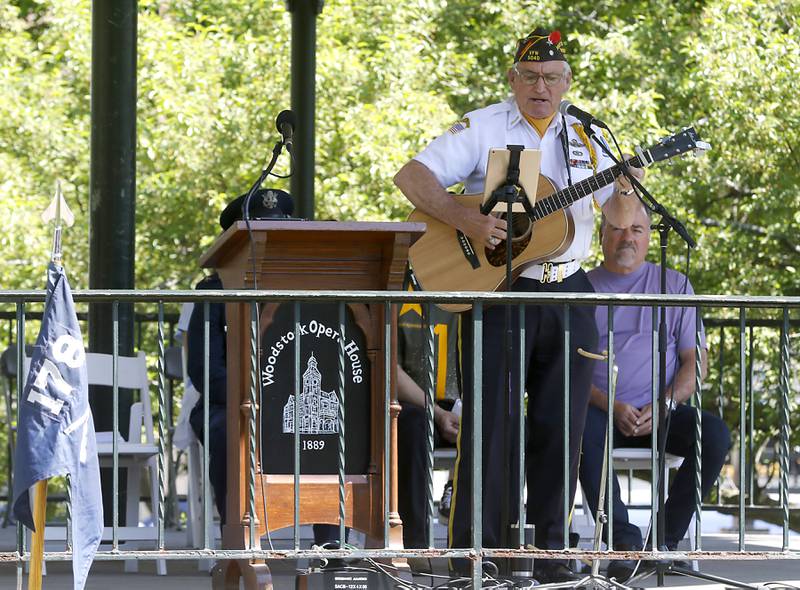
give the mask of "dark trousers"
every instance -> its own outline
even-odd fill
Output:
[[[674,549],[685,534],[690,523],[695,506],[695,438],[694,408],[680,404],[671,414],[666,443],[666,452],[685,458],[669,488],[665,509],[665,544]],[[608,416],[604,410],[591,406],[588,411],[583,441],[583,454],[580,467],[580,482],[590,508],[595,514],[599,498],[599,489]],[[702,411],[701,480],[702,498],[706,496],[715,483],[723,465],[730,446],[730,433],[723,421],[715,415]],[[613,478],[613,536],[616,549],[641,549],[642,537],[639,528],[629,522],[627,508],[621,499],[619,483],[615,473],[610,469],[609,476]],[[614,447],[651,447],[651,435],[632,437],[626,436],[614,428]]]
[[[426,479],[427,473],[426,416],[424,407],[401,401],[401,411],[398,417],[398,510],[403,524],[403,542],[405,548],[427,548],[427,486]],[[438,432],[434,426],[434,447],[453,446],[440,439]],[[437,404],[447,409],[452,407],[452,400],[443,400]]]
[[[215,503],[220,517],[221,525],[225,523],[226,485],[226,468],[227,464],[226,451],[226,411],[224,406],[213,404],[209,406],[209,477]],[[198,403],[190,414],[190,423],[201,445],[203,440],[203,419],[202,404]]]
[[[593,352],[598,341],[593,306],[569,306],[569,361],[570,439],[568,461],[571,477],[570,489],[565,491],[563,484],[564,444],[564,306],[525,306],[525,348],[528,438],[526,451],[527,465],[527,522],[535,524],[535,541],[538,548],[563,549],[564,494],[569,493],[570,505],[575,492],[580,443],[588,403],[593,361],[575,353],[578,346]],[[482,511],[483,547],[500,547],[503,527],[518,521],[519,393],[517,385],[519,370],[519,319],[516,306],[512,308],[513,342],[508,356],[512,367],[511,391],[508,414],[504,413],[505,379],[504,363],[505,355],[504,306],[495,306],[483,310],[482,388],[479,392],[482,396]],[[462,321],[462,372],[464,384],[463,411],[451,514],[450,547],[472,546],[471,523],[471,476],[473,427],[472,354],[471,312]],[[560,283],[543,284],[534,280],[520,278],[514,284],[514,291],[531,292],[593,292],[592,288],[583,271],[579,271]],[[508,497],[508,521],[502,522],[501,497]]]

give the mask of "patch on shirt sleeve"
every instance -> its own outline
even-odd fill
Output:
[[[470,127],[470,123],[469,118],[465,118],[458,121],[449,128],[448,132],[455,135],[461,132]]]

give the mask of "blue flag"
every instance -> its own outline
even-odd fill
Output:
[[[82,590],[103,532],[103,517],[99,468],[93,419],[88,400],[86,356],[69,283],[62,267],[51,262],[48,268],[47,294],[41,328],[31,359],[30,369],[19,406],[18,440],[14,463],[14,516],[30,529],[34,529],[29,490],[37,481],[69,474],[71,487],[74,590]]]

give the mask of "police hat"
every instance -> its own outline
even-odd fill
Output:
[[[250,220],[261,219],[277,219],[290,217],[293,213],[293,202],[291,196],[286,192],[279,189],[263,188],[254,193],[250,200],[249,207],[249,216]],[[234,222],[243,218],[243,206],[247,194],[243,194],[229,203],[220,215],[219,221],[223,231],[228,229]]]

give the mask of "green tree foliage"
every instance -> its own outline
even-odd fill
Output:
[[[410,208],[391,183],[392,174],[427,141],[465,112],[506,96],[505,73],[517,39],[538,23],[559,27],[565,34],[575,75],[570,97],[611,122],[627,151],[692,123],[714,148],[706,157],[652,169],[647,181],[653,192],[684,219],[700,241],[693,279],[700,292],[791,294],[797,293],[798,157],[795,140],[800,102],[792,82],[800,60],[797,1],[744,2],[736,0],[654,2],[421,0],[413,3],[330,0],[318,18],[317,217],[341,219],[402,219]],[[196,258],[217,233],[216,216],[227,201],[245,190],[263,164],[274,141],[273,115],[289,104],[290,16],[282,4],[267,0],[140,2],[139,24],[137,206],[137,287],[187,287],[197,274]],[[89,0],[1,0],[0,5],[0,47],[3,99],[0,105],[0,198],[7,213],[0,220],[0,243],[6,287],[40,287],[39,261],[46,257],[50,238],[37,217],[52,193],[55,178],[61,177],[79,223],[64,236],[76,286],[85,286],[88,264],[88,163],[91,8]],[[281,159],[279,169],[287,172],[288,160]],[[286,189],[285,180],[269,183]]]

